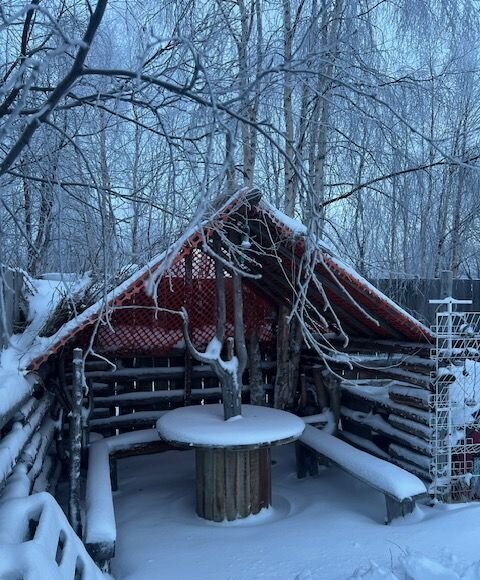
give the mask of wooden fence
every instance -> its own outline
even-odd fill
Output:
[[[440,278],[434,279],[375,279],[371,282],[388,296],[410,312],[422,321],[432,325],[435,321],[436,305],[429,304],[429,300],[441,298],[442,291]],[[453,282],[452,294],[454,298],[472,300],[472,305],[462,305],[462,309],[469,311],[480,312],[480,280],[473,280],[455,279]]]

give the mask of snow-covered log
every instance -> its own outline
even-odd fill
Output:
[[[113,557],[115,551],[116,533],[116,527],[113,503],[111,474],[110,467],[110,457],[119,456],[130,454],[137,449],[142,449],[149,445],[161,443],[165,445],[160,439],[156,429],[147,429],[95,441],[90,445],[85,504],[85,542],[89,552],[96,562],[102,565]]]
[[[12,472],[24,448],[28,443],[33,435],[40,426],[44,417],[51,407],[53,399],[52,395],[46,394],[28,421],[24,426],[19,422],[13,424],[9,433],[0,440],[0,486],[5,483],[7,478]]]
[[[427,411],[431,410],[431,392],[425,389],[421,389],[402,384],[396,384],[389,387],[389,397],[395,402],[409,406],[415,407]]]
[[[430,425],[430,412],[422,409],[393,401],[389,395],[390,387],[399,384],[395,381],[373,380],[361,380],[357,381],[343,381],[339,384],[342,391],[342,399],[345,405],[357,410],[368,412],[369,410],[376,411],[381,409],[406,418],[426,426]],[[366,403],[366,408],[357,408],[349,404],[351,400]]]
[[[72,401],[73,407],[70,414],[69,451],[69,488],[68,515],[70,523],[75,532],[81,536],[81,531],[82,527],[80,509],[80,471],[82,440],[82,411],[83,389],[84,382],[82,353],[81,349],[75,348],[73,354],[73,372]]]
[[[395,414],[388,414],[387,420],[391,425],[401,430],[421,438],[425,439],[426,441],[430,441],[432,437],[432,428],[428,426],[413,420],[402,417]]]
[[[384,418],[380,415],[376,414],[367,414],[354,411],[342,406],[341,413],[342,417],[345,417],[352,421],[369,428],[374,432],[387,436],[394,440],[428,456],[431,455],[432,451],[430,443],[419,437],[412,435],[394,427]]]

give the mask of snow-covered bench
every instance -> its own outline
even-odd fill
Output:
[[[305,429],[297,444],[297,476],[301,478],[318,473],[318,456],[337,466],[352,476],[384,494],[386,502],[386,523],[390,523],[394,518],[406,515],[414,511],[416,500],[427,495],[427,490],[424,483],[416,476],[384,460],[362,451],[335,437],[310,425],[306,425]]]
[[[152,428],[125,433],[107,438],[102,438],[90,444],[86,489],[85,531],[84,536],[85,544],[90,555],[103,568],[108,569],[109,563],[115,554],[116,528],[112,491],[117,487],[116,478],[115,463],[116,459],[134,455],[154,453],[168,449],[168,445],[160,439],[157,430]]]
[[[25,580],[72,580],[80,578],[84,580],[106,580],[105,576],[95,564],[87,552],[82,542],[72,529],[64,513],[52,495],[46,492],[42,492],[25,497],[14,497],[13,499],[1,500],[0,521],[0,578],[21,578]]]

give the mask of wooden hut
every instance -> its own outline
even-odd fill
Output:
[[[34,428],[51,432],[40,461],[48,455],[54,421],[58,432],[63,433],[58,416],[82,405],[89,411],[78,414],[79,424],[70,426],[70,433],[83,433],[73,455],[86,445],[89,431],[112,437],[152,427],[165,411],[180,406],[221,400],[220,380],[210,365],[196,361],[186,347],[182,308],[188,313],[188,333],[195,347],[203,351],[215,335],[217,300],[216,266],[220,259],[224,276],[226,314],[225,336],[233,335],[235,323],[233,272],[240,272],[243,301],[243,328],[250,360],[243,376],[242,399],[246,402],[287,408],[302,415],[319,413],[327,406],[341,426],[341,435],[349,442],[427,479],[431,460],[430,427],[431,362],[428,355],[433,336],[429,330],[354,271],[324,243],[313,238],[302,224],[288,217],[261,198],[259,190],[245,189],[220,204],[209,220],[181,236],[176,244],[138,271],[103,298],[80,312],[48,337],[41,337],[20,361],[23,367],[35,380],[39,398],[54,409],[47,425],[39,419]],[[4,439],[12,424],[12,417],[32,404],[29,390],[3,415]],[[134,453],[162,450],[161,442],[133,441]],[[86,354],[85,362],[73,364],[75,348]],[[18,462],[32,437],[27,436],[13,463]],[[129,453],[128,448],[119,446],[116,458]],[[287,319],[292,307],[297,313],[293,323]],[[89,388],[83,393],[81,372]],[[105,551],[97,560],[108,559],[108,547]],[[13,467],[4,479],[16,473]],[[80,473],[78,464],[72,473]]]

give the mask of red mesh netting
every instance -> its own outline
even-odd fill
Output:
[[[121,304],[117,303],[109,320],[111,328],[106,324],[100,325],[95,342],[95,351],[125,355],[162,355],[177,347],[184,346],[181,317],[177,315],[156,310],[154,301],[145,291],[142,279],[136,286],[135,293],[122,298]],[[192,278],[190,284],[187,279],[185,266],[187,258],[183,257],[174,264],[168,274],[163,277],[158,285],[157,298],[159,307],[177,311],[185,307],[189,315],[192,340],[197,348],[203,349],[215,334],[216,312],[214,261],[200,250],[194,250],[192,256]],[[254,329],[258,330],[260,342],[264,344],[273,342],[273,322],[275,318],[275,306],[269,302],[244,283],[244,319],[246,336],[249,337]],[[233,336],[233,310],[232,279],[226,275],[225,282],[227,313],[227,336]]]

